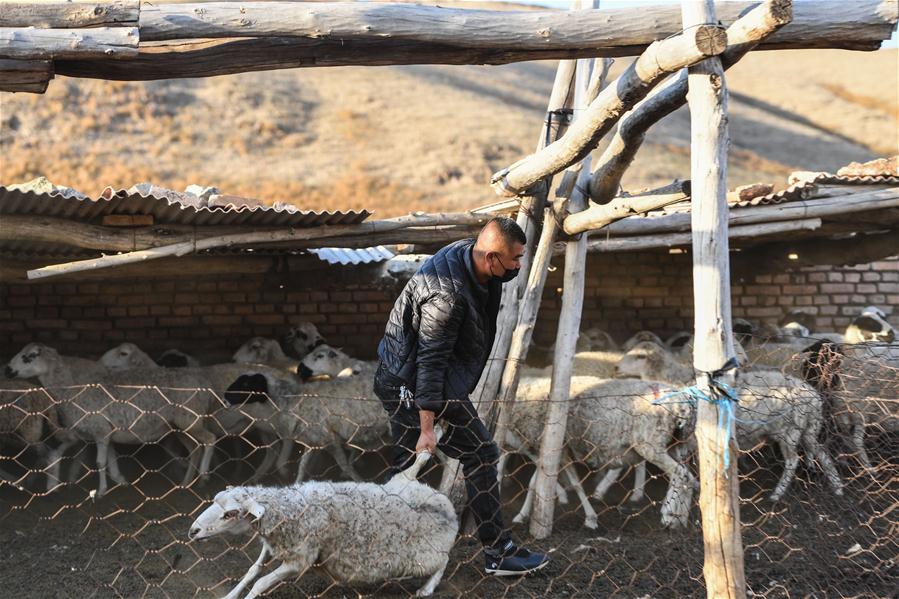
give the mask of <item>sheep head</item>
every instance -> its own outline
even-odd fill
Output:
[[[59,355],[56,350],[45,345],[37,343],[29,343],[11,359],[5,369],[6,378],[29,378],[38,377],[47,374],[52,368],[54,363],[58,361]]]
[[[635,334],[631,337],[623,344],[622,349],[627,352],[640,343],[649,342],[654,343],[660,347],[664,347],[664,344],[660,337],[651,331],[643,330]]]
[[[253,337],[241,346],[233,356],[232,360],[237,363],[246,363],[265,364],[277,359],[287,358],[277,340],[260,337]]]
[[[338,376],[349,366],[352,359],[346,354],[340,350],[327,345],[320,345],[314,351],[303,358],[299,367],[299,373],[303,379],[319,376],[329,376],[333,378]]]
[[[265,508],[254,499],[245,487],[233,487],[220,492],[215,496],[212,504],[198,516],[189,529],[188,536],[190,540],[199,540],[219,535],[224,533],[239,534],[249,531],[252,523],[260,519],[265,514]]]
[[[298,358],[303,358],[319,346],[325,344],[325,340],[319,332],[314,324],[310,322],[301,322],[286,333],[284,340],[286,346],[291,349]]]
[[[615,374],[617,378],[640,378],[644,380],[659,380],[663,371],[670,362],[676,361],[664,348],[652,341],[643,341],[637,343],[624,355],[615,368]]]
[[[152,359],[135,344],[126,342],[119,345],[107,351],[99,360],[100,364],[110,370],[124,370],[138,368],[156,367],[157,365]]]

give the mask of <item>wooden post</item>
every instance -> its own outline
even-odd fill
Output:
[[[549,398],[536,473],[535,492],[535,506],[530,519],[530,534],[539,539],[546,538],[552,531],[557,482],[566,435],[572,368],[580,329],[586,263],[587,233],[566,243],[562,305],[558,325]],[[588,155],[581,164],[577,177],[577,182],[567,205],[570,212],[577,212],[585,209],[587,200],[582,191],[589,182],[590,160]],[[587,87],[590,76],[590,60],[579,60],[578,65],[578,83],[576,87],[576,110],[586,106]],[[604,64],[602,77],[608,71]]]
[[[45,92],[49,82],[54,76],[52,61],[44,60],[26,60],[0,59],[0,91],[9,92],[22,92],[41,93]]]
[[[710,58],[690,68],[688,100],[691,117],[691,158],[694,310],[694,367],[697,372],[697,386],[710,396],[708,373],[721,368],[734,353],[731,329],[731,299],[727,227],[726,178],[728,136],[727,123],[727,92],[720,58]],[[704,567],[707,595],[711,599],[737,599],[746,597],[746,591],[739,511],[739,484],[736,458],[738,450],[736,440],[717,426],[719,405],[700,400],[695,434],[698,448],[701,487],[700,502],[705,552]],[[716,22],[713,0],[682,0],[683,28]],[[723,452],[728,446],[732,459],[725,470]],[[730,373],[722,379],[732,384],[734,376]]]

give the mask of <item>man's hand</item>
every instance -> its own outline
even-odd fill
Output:
[[[426,451],[432,454],[436,453],[437,440],[434,428],[434,412],[425,410],[419,410],[421,431],[416,447],[416,453]]]

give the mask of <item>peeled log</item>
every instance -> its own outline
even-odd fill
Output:
[[[499,194],[509,196],[520,195],[546,177],[559,172],[584,158],[596,145],[624,113],[648,94],[650,90],[668,74],[724,51],[728,42],[723,29],[716,26],[701,25],[680,35],[654,43],[615,81],[605,88],[570,127],[562,138],[538,152],[493,175],[493,187]]]
[[[26,2],[0,0],[0,27],[72,28],[112,26],[137,26],[140,10],[140,0],[73,0],[59,1],[49,0]]]
[[[141,36],[144,41],[207,38],[262,37],[290,37],[341,41],[350,44],[360,41],[407,41],[425,44],[443,44],[460,48],[491,48],[503,50],[562,50],[597,49],[595,56],[622,56],[639,54],[652,42],[680,33],[682,29],[680,13],[676,5],[642,6],[638,8],[590,9],[571,11],[505,11],[382,3],[325,2],[319,3],[281,2],[206,2],[191,4],[143,5],[140,17]],[[793,24],[764,43],[763,48],[792,48],[819,47],[873,50],[879,48],[881,41],[889,38],[896,19],[896,0],[853,0],[846,2],[827,0],[808,0],[797,4]],[[718,18],[726,27],[759,3],[754,1],[718,2]]]
[[[108,58],[117,59],[138,57],[138,29],[133,27],[119,27],[55,29],[14,28],[2,27],[0,31],[0,56],[24,59],[89,58]]]

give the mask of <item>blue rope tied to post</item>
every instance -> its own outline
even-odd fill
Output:
[[[736,420],[735,405],[738,401],[737,395],[733,388],[718,379],[727,371],[737,368],[739,364],[736,358],[732,357],[720,368],[710,373],[705,373],[708,378],[709,393],[708,394],[696,385],[689,386],[667,394],[652,402],[654,406],[666,403],[687,403],[695,406],[699,401],[705,401],[719,407],[717,424],[719,432],[723,433],[723,465],[726,479],[730,463],[729,444]],[[666,400],[679,396],[687,396],[683,402],[671,402]]]

